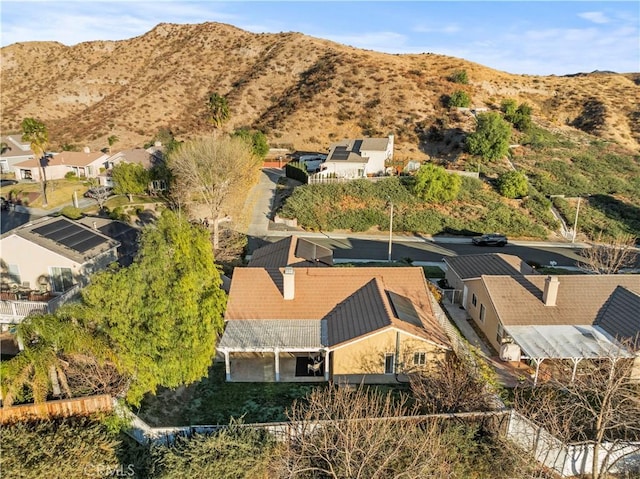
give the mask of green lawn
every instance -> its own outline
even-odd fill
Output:
[[[242,418],[244,423],[257,423],[286,421],[285,411],[297,400],[303,400],[316,387],[327,387],[328,383],[225,383],[224,363],[215,363],[211,369],[208,377],[187,388],[179,388],[175,391],[167,390],[160,391],[156,396],[148,395],[144,400],[137,414],[152,427],[166,426],[205,425],[228,424],[232,418]],[[382,385],[370,386],[383,393],[392,392],[395,396],[409,392],[408,384]]]

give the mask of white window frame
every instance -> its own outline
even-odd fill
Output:
[[[484,304],[481,303],[480,308],[480,312],[479,317],[480,321],[484,323],[486,314],[486,309],[484,305]]]
[[[52,292],[61,293],[65,292],[72,287],[74,283],[73,276],[73,272],[71,268],[67,267],[49,267],[49,274],[51,290]],[[63,277],[63,272],[67,270],[68,270],[69,274],[68,278]],[[62,290],[57,287],[60,286],[59,282],[61,282]]]
[[[422,366],[426,364],[426,352],[422,351],[416,351],[418,352],[414,352],[413,360],[413,364],[416,366]]]
[[[395,372],[395,353],[385,353],[384,370],[384,374],[388,375],[396,373]],[[389,364],[389,358],[391,361],[391,367],[387,369],[387,365]]]

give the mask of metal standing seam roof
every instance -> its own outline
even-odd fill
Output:
[[[513,326],[505,327],[505,331],[513,338],[514,342],[518,344],[525,355],[532,358],[543,359],[551,358],[556,359],[570,359],[574,358],[585,359],[620,357],[633,357],[633,354],[625,349],[607,333],[598,327],[587,325],[562,325],[544,326],[537,325],[533,326]]]
[[[468,255],[447,257],[443,259],[461,279],[466,279],[477,278],[483,275],[510,275],[533,274],[534,270],[520,258],[517,256],[500,253],[484,253],[486,254]]]
[[[277,348],[284,350],[288,349],[299,350],[323,348],[326,343],[326,321],[314,320],[229,320],[227,324],[223,335],[218,345],[218,350],[237,351],[272,351]]]

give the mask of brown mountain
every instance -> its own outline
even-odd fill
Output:
[[[212,91],[228,97],[232,117],[223,129],[230,131],[243,125],[263,129],[272,146],[285,145],[301,149],[325,149],[331,141],[353,136],[395,134],[397,155],[406,158],[420,158],[433,150],[419,143],[420,134],[434,125],[458,132],[472,130],[474,120],[468,115],[450,112],[442,103],[442,98],[461,88],[470,94],[474,107],[497,108],[505,97],[528,103],[534,108],[534,121],[548,128],[570,131],[581,129],[602,138],[613,140],[634,151],[640,151],[640,73],[597,72],[559,77],[508,74],[460,59],[433,54],[393,55],[357,49],[297,33],[253,34],[225,24],[209,23],[194,25],[160,24],[145,35],[122,41],[92,41],[70,47],[54,42],[17,43],[1,49],[1,125],[3,134],[18,130],[22,118],[33,116],[47,124],[52,148],[67,144],[103,149],[110,135],[118,136],[117,149],[139,146],[150,140],[161,127],[169,127],[179,140],[212,130],[206,116],[206,100]],[[466,86],[446,80],[455,71],[465,69],[470,82]]]

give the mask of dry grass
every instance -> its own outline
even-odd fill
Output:
[[[88,186],[79,181],[61,180],[48,181],[48,188],[47,193],[48,205],[45,209],[51,209],[64,204],[72,203],[74,191],[78,194],[78,199],[82,198],[83,194],[88,190]],[[27,202],[29,207],[43,208],[40,183],[19,183],[19,184],[7,186],[0,188],[0,195],[8,199],[13,195],[22,200],[28,197],[31,198]]]
[[[331,141],[354,136],[395,134],[397,159],[422,159],[431,156],[455,159],[460,155],[459,138],[474,125],[471,116],[449,111],[442,106],[441,97],[461,88],[469,93],[475,107],[497,108],[503,99],[510,98],[533,105],[535,121],[563,131],[576,130],[567,124],[575,122],[604,138],[615,140],[632,151],[640,150],[640,122],[633,106],[640,103],[639,74],[593,74],[567,77],[514,75],[455,58],[432,54],[392,55],[357,49],[295,33],[251,34],[228,25],[209,23],[197,25],[161,24],[143,36],[128,40],[87,42],[71,47],[49,42],[18,43],[1,49],[2,133],[17,129],[22,118],[32,115],[47,123],[53,148],[65,144],[86,145],[95,150],[107,147],[107,136],[118,135],[120,149],[139,146],[150,140],[160,127],[169,127],[180,140],[212,131],[206,120],[205,99],[214,90],[228,98],[232,117],[223,129],[227,131],[246,125],[263,128],[271,145],[292,145],[295,149],[323,151]],[[420,142],[420,133],[442,119],[445,123],[445,139],[434,144]],[[446,77],[464,68],[471,82],[467,85],[452,84]],[[597,118],[590,118],[589,105],[599,105]]]

